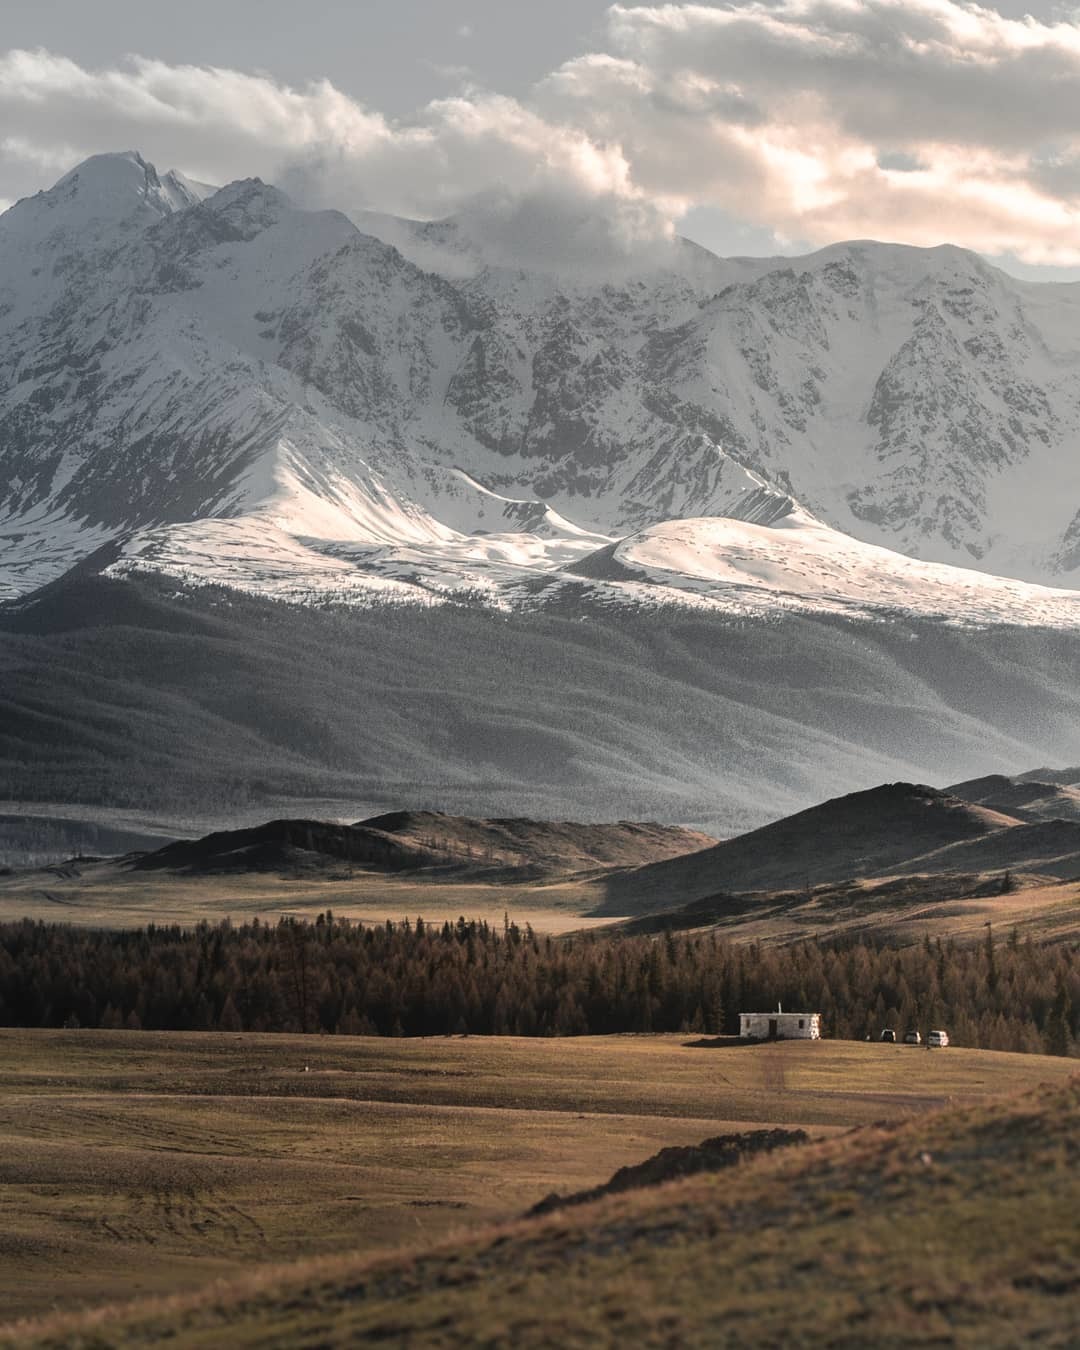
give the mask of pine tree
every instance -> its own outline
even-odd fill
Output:
[[[1058,982],[1057,990],[1047,1023],[1045,1035],[1045,1042],[1047,1053],[1057,1056],[1069,1056],[1072,1050],[1072,1005],[1068,990],[1062,977]]]
[[[219,1029],[226,1032],[240,1032],[243,1028],[242,1021],[231,994],[227,996],[218,1020]]]

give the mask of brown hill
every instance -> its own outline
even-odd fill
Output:
[[[445,860],[438,854],[374,829],[306,819],[283,819],[244,829],[215,832],[194,840],[179,840],[130,861],[133,868],[140,870],[197,873],[248,871],[310,870],[344,862],[395,871],[436,865]]]
[[[487,820],[426,811],[399,811],[348,825],[303,819],[277,820],[252,828],[212,833],[199,839],[178,841],[133,860],[133,868],[191,873],[233,871],[308,871],[344,863],[395,872],[437,868],[474,869],[510,869],[519,874],[562,874],[616,867],[635,867],[651,861],[679,856],[715,843],[709,836],[678,827],[630,822],[594,825],[513,818]]]
[[[1063,819],[1080,821],[1080,787],[1030,778],[1012,778],[1002,775],[989,775],[947,787],[946,791],[966,801],[1031,822],[1043,820]]]
[[[905,863],[949,846],[1016,828],[1018,819],[962,800],[940,789],[906,783],[895,783],[837,798],[736,838],[689,855],[614,874],[607,880],[601,913],[624,914],[663,911],[718,892],[777,891],[899,871]]]
[[[1058,819],[1024,824],[979,838],[957,842],[909,860],[894,869],[900,875],[938,875],[944,873],[999,873],[1004,870],[1021,871],[1064,880],[1080,879],[1080,821]]]
[[[618,921],[612,926],[631,935],[686,931],[708,931],[727,941],[782,945],[807,939],[861,939],[898,946],[920,943],[930,936],[962,943],[983,942],[988,924],[1037,943],[1076,942],[1080,934],[1080,880],[1050,880],[1014,867],[994,872],[895,875],[881,878],[855,879],[796,891],[721,893],[669,910]]]
[[[452,815],[431,811],[400,811],[366,819],[359,826],[384,832],[405,843],[435,849],[450,857],[472,862],[483,861],[514,867],[539,867],[546,871],[579,871],[599,868],[639,866],[649,862],[681,856],[716,844],[714,837],[685,828],[648,822],[619,822],[600,824],[539,820],[522,817],[486,819]]]

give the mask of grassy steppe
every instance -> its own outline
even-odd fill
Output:
[[[585,1038],[569,1040],[445,1039],[419,1041],[284,1036],[1,1031],[0,1063],[5,1089],[0,1105],[0,1205],[0,1320],[146,1295],[189,1290],[218,1277],[236,1277],[256,1264],[353,1251],[368,1254],[437,1240],[519,1214],[549,1191],[584,1189],[669,1144],[692,1143],[725,1130],[775,1122],[805,1125],[817,1134],[882,1119],[903,1119],[951,1100],[968,1101],[1066,1076],[1069,1061],[949,1049],[946,1053],[846,1042],[750,1047],[728,1041],[694,1045],[680,1036]]]
[[[167,1340],[178,1347],[338,1348],[362,1344],[455,1347],[475,1346],[848,1347],[952,1346],[983,1350],[1030,1344],[1076,1346],[1080,1295],[1080,1167],[1076,1139],[1080,1121],[1080,1079],[992,1104],[950,1108],[896,1127],[867,1129],[781,1152],[718,1175],[702,1176],[607,1199],[537,1221],[521,1222],[392,1260],[337,1259],[264,1275],[186,1299],[40,1328],[28,1343],[56,1347],[139,1346]]]
[[[15,921],[22,919],[96,927],[135,928],[150,924],[192,926],[201,921],[215,923],[227,917],[239,922],[293,916],[312,920],[327,908],[343,918],[371,924],[421,916],[428,922],[454,921],[461,915],[499,925],[508,909],[517,923],[551,934],[609,923],[611,918],[583,918],[583,912],[599,903],[602,894],[599,882],[577,879],[526,883],[459,880],[416,874],[402,876],[342,866],[339,873],[310,878],[255,872],[221,876],[187,876],[134,871],[110,862],[81,862],[0,877],[0,920]]]
[[[420,916],[430,923],[453,922],[462,914],[500,927],[507,911],[518,925],[553,935],[616,923],[617,911],[604,901],[606,880],[600,872],[532,881],[465,879],[424,872],[396,875],[343,866],[339,874],[305,877],[260,872],[199,876],[140,872],[112,862],[80,862],[0,877],[0,921],[31,919],[41,922],[126,929],[155,924],[191,927],[200,922],[276,920],[287,915],[311,920],[328,908],[341,918],[372,924]],[[1080,931],[1080,882],[1024,878],[1022,888],[1005,894],[992,894],[1000,875],[850,881],[812,891],[723,897],[658,917],[653,926],[714,930],[727,941],[781,943],[803,940],[869,936],[903,946],[928,936],[971,943],[984,939],[987,921],[1002,933],[1016,927],[1020,938],[1041,942],[1074,940]]]

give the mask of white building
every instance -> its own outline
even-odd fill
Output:
[[[776,1011],[761,1013],[740,1013],[740,1037],[745,1039],[766,1040],[791,1039],[819,1039],[821,1035],[820,1026],[820,1014],[804,1012],[782,1012],[779,1007]]]

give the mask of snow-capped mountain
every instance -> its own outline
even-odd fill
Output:
[[[605,279],[487,266],[461,225],[362,220],[369,234],[338,212],[305,212],[256,179],[213,191],[126,154],[98,156],[0,217],[0,596],[24,596],[112,540],[110,575],[152,570],[291,599],[363,601],[382,594],[428,603],[462,593],[501,607],[533,606],[587,587],[607,603],[706,605],[731,611],[904,609],[970,622],[1076,626],[1080,591],[1080,287],[1020,284],[959,249],[918,250],[862,243],[835,247],[803,259],[721,261],[688,244],[673,248],[666,264]]]

